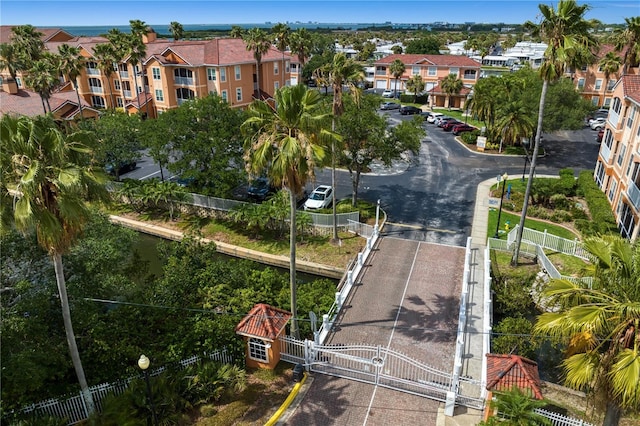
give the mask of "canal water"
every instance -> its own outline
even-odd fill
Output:
[[[157,276],[162,276],[163,265],[158,252],[157,246],[163,239],[155,236],[143,233],[139,233],[138,243],[133,247],[138,253],[142,262],[148,262],[149,270],[149,274],[153,274]],[[318,276],[297,271],[296,276],[298,282],[309,282],[321,278],[329,279],[337,283],[334,279]],[[222,260],[238,259],[238,258],[217,252],[216,258]],[[287,269],[269,266],[288,276],[289,270]],[[256,262],[252,262],[259,268],[264,268],[268,266]]]

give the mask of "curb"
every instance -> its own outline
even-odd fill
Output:
[[[298,396],[300,392],[308,377],[308,373],[304,372],[303,378],[300,382],[296,383],[286,400],[282,404],[280,407],[265,424],[265,426],[271,426],[276,425],[279,420]],[[296,401],[296,403],[293,408],[295,408],[300,401]],[[306,393],[307,386],[301,397]]]

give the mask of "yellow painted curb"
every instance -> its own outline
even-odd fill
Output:
[[[297,383],[293,388],[290,394],[280,407],[269,420],[265,424],[265,426],[273,426],[279,419],[293,401],[298,394],[301,387],[305,382],[307,377],[307,373],[305,372],[301,381]]]

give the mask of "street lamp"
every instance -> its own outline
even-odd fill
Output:
[[[148,368],[150,364],[150,360],[145,355],[141,355],[138,361],[139,368],[143,371],[145,379],[147,391],[147,397],[148,403],[151,409],[153,421],[153,426],[158,426],[158,422],[153,401],[152,394],[149,377]]]
[[[508,178],[508,174],[505,172],[502,176],[498,176],[497,180],[499,184],[502,179],[502,189],[500,201],[499,206],[499,210],[494,238],[499,238],[499,230],[501,213],[503,200],[505,191],[506,183],[506,182]]]

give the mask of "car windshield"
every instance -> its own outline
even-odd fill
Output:
[[[311,194],[310,199],[315,200],[324,200],[325,198],[325,194],[316,192],[315,192]]]

